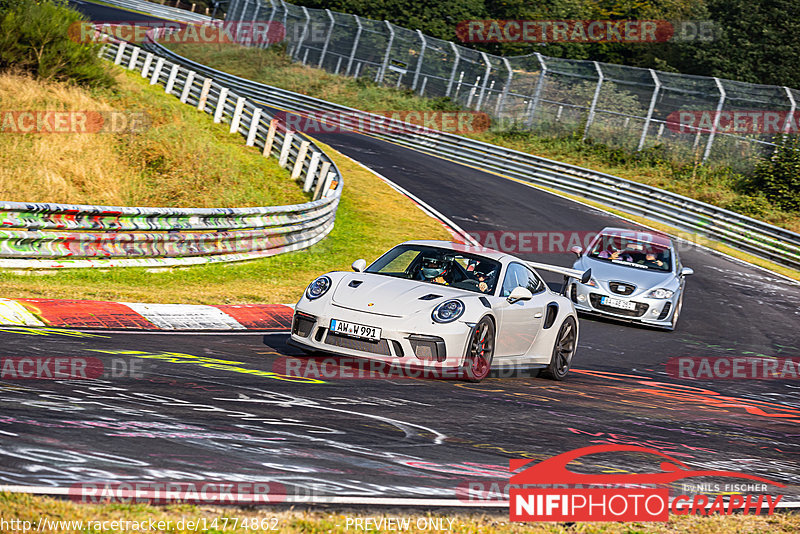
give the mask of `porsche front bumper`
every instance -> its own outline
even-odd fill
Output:
[[[326,314],[313,313],[298,306],[293,317],[290,343],[307,350],[379,361],[396,366],[441,370],[446,369],[460,369],[463,363],[468,341],[475,325],[457,320],[451,323],[441,324],[430,321],[426,325],[417,321],[410,324],[406,318],[382,316],[336,306],[326,306]],[[381,328],[380,340],[376,341],[340,334],[330,330],[331,319]]]

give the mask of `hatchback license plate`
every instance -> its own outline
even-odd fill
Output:
[[[608,297],[604,296],[601,300],[601,304],[607,306],[628,310],[636,310],[636,305],[634,302],[618,299]]]

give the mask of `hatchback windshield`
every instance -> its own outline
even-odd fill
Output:
[[[645,241],[632,240],[629,238],[616,235],[601,235],[596,241],[588,255],[590,258],[607,261],[616,264],[634,268],[669,272],[672,267],[672,261],[670,249],[665,246]]]
[[[495,289],[501,266],[499,262],[485,257],[442,248],[419,245],[400,245],[387,252],[366,269],[366,272],[454,287],[480,293],[492,294]]]

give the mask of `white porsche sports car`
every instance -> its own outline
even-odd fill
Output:
[[[442,241],[409,241],[396,246],[368,266],[365,260],[358,260],[352,265],[354,272],[331,272],[319,277],[308,286],[296,306],[292,324],[290,343],[309,352],[323,352],[382,361],[389,364],[449,372],[468,381],[481,381],[493,368],[540,369],[551,379],[563,380],[568,374],[578,341],[578,319],[572,300],[550,290],[534,269],[546,269],[568,277],[589,281],[591,274],[567,268],[528,262],[494,250]]]

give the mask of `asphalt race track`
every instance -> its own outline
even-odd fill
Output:
[[[465,484],[478,483],[487,489],[506,486],[510,458],[543,459],[579,447],[601,444],[629,444],[660,450],[696,469],[739,471],[786,484],[784,501],[800,501],[800,380],[681,380],[667,373],[667,361],[682,356],[740,356],[795,357],[800,355],[800,286],[699,248],[686,247],[681,258],[697,273],[689,278],[679,329],[670,333],[584,317],[572,375],[563,383],[525,376],[491,378],[480,384],[399,376],[361,378],[323,358],[308,359],[286,345],[287,335],[217,334],[187,335],[94,333],[10,328],[0,330],[4,357],[65,357],[96,358],[119,375],[95,380],[5,380],[0,383],[0,484],[68,488],[80,483],[212,480],[278,482],[299,499],[324,496],[457,498]],[[519,183],[361,135],[344,133],[321,135],[317,138],[377,171],[436,208],[467,231],[589,232],[610,224],[631,226],[617,218]],[[581,470],[621,473],[655,471],[659,462],[644,455],[617,454],[584,461]],[[288,380],[267,373],[283,373],[288,365],[320,366],[323,384]],[[523,254],[528,259],[570,266],[568,254]]]

